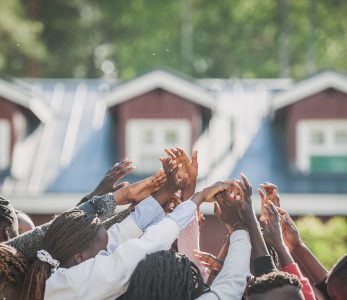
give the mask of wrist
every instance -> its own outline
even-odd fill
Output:
[[[191,200],[193,202],[197,205],[197,208],[205,199],[205,195],[204,193],[200,191],[200,192],[195,193],[192,197]]]
[[[289,249],[290,253],[296,254],[298,252],[302,249],[306,247],[302,240],[301,240],[296,243],[290,244],[292,245],[287,245],[288,249]]]

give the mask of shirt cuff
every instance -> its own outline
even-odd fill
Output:
[[[153,225],[157,223],[164,218],[165,214],[164,211],[158,202],[151,196],[149,196],[144,200],[139,203],[135,208],[135,211],[130,214],[130,216],[134,221],[143,231],[149,226]]]
[[[184,229],[192,220],[195,216],[195,212],[197,208],[196,204],[190,200],[187,200],[178,205],[174,211],[168,215],[168,219],[169,218],[176,222],[180,230]]]

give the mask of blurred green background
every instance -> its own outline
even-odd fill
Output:
[[[167,66],[197,77],[245,77],[250,78],[263,77],[303,77],[322,69],[333,68],[342,71],[347,71],[347,0],[302,0],[298,1],[282,0],[221,0],[217,1],[203,0],[105,0],[99,1],[85,0],[0,0],[0,72],[11,76],[87,78],[110,77],[128,79],[153,68]]]
[[[295,222],[302,238],[306,244],[310,249],[327,269],[330,269],[337,260],[343,255],[347,253],[347,221],[345,217],[334,217],[324,222],[318,218],[311,216],[307,216],[299,219]]]

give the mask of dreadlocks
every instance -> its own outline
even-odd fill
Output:
[[[8,288],[8,287],[12,287],[12,288],[20,291],[24,280],[25,274],[27,270],[27,263],[25,259],[15,248],[2,244],[0,244],[0,283],[4,285]],[[3,293],[2,297],[6,298],[7,290],[1,292]]]
[[[280,271],[276,271],[274,272],[268,273],[256,278],[248,289],[247,292],[247,297],[256,294],[260,294],[265,293],[273,289],[282,287],[288,285],[296,287],[299,291],[301,289],[302,285],[299,280],[295,275]]]
[[[188,300],[197,298],[204,292],[205,286],[199,270],[195,264],[190,261],[187,257],[170,250],[171,251],[160,251],[149,255],[139,263],[131,277],[129,286],[127,292],[120,298],[124,300]]]
[[[0,221],[1,233],[0,242],[6,241],[7,240],[16,236],[18,236],[18,223],[16,215],[14,210],[10,202],[4,198],[0,197]]]
[[[74,210],[72,211],[64,212],[56,217],[51,224],[45,235],[42,248],[48,252],[54,259],[59,261],[62,266],[75,254],[88,248],[96,236],[102,225],[99,219],[89,215],[81,210]],[[23,291],[23,299],[30,300],[40,300],[44,298],[46,280],[50,277],[52,265],[37,259],[31,266],[25,279]]]

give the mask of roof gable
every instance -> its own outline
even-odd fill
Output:
[[[0,96],[7,100],[15,103],[21,106],[26,108],[34,114],[37,119],[44,123],[50,118],[50,114],[49,109],[45,103],[40,99],[31,93],[24,90],[18,86],[2,79],[0,79]]]
[[[215,98],[207,91],[200,86],[168,72],[160,70],[156,70],[149,73],[122,84],[114,89],[105,99],[108,107],[111,107],[117,105],[158,88],[162,89],[195,103],[208,108],[211,109]]]
[[[272,107],[273,111],[277,110],[295,103],[304,99],[305,98],[323,91],[329,88],[332,88],[347,94],[347,77],[339,73],[332,71],[327,71],[302,81],[298,83],[292,88],[288,90],[278,94],[273,97],[272,102]]]

